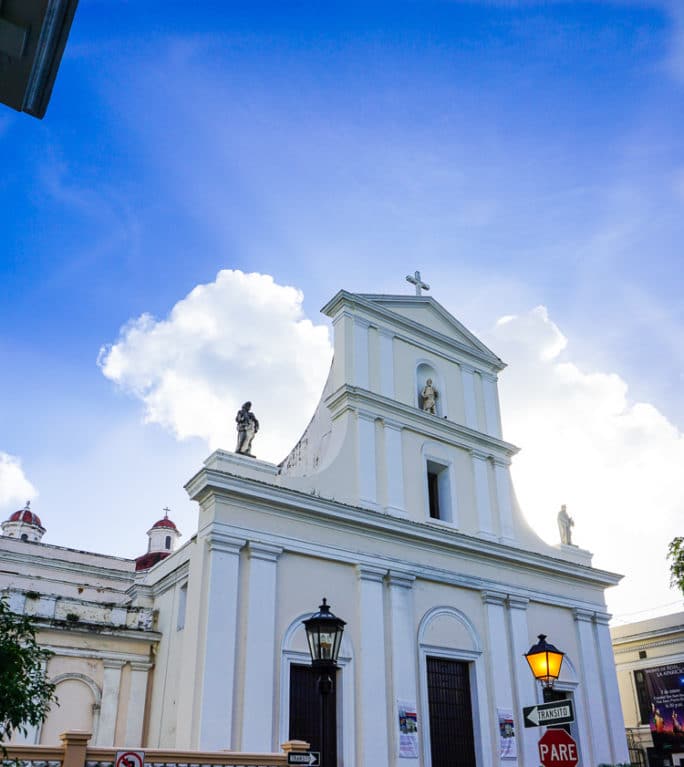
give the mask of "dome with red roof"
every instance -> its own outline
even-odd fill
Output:
[[[158,528],[166,528],[170,529],[177,530],[176,525],[168,518],[167,514],[163,519],[161,519],[154,524],[151,529]]]
[[[147,534],[149,539],[147,552],[136,560],[136,570],[148,569],[174,551],[176,541],[180,538],[181,534],[174,523],[168,516],[169,508],[164,508],[165,516],[159,520],[148,530]]]
[[[16,511],[10,515],[10,517],[1,523],[2,534],[9,537],[19,538],[24,541],[39,542],[45,532],[45,530],[38,515],[33,512],[30,507],[30,501],[27,501],[25,507]]]
[[[24,508],[16,511],[9,517],[8,521],[13,522],[21,522],[34,525],[38,527],[42,527],[41,520],[35,513],[31,511],[27,501],[27,506]]]

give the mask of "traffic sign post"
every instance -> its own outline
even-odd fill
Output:
[[[524,727],[555,726],[572,722],[575,720],[572,700],[568,699],[523,708]]]
[[[539,739],[538,746],[541,764],[545,767],[576,767],[579,760],[577,745],[574,739],[564,729],[550,729]]]
[[[320,752],[307,751],[305,752],[288,752],[287,757],[287,765],[307,765],[307,767],[320,767],[321,764],[320,759]]]

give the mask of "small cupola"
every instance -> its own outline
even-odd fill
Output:
[[[173,521],[168,518],[169,508],[164,509],[165,514],[163,518],[157,521],[147,532],[149,539],[147,553],[136,559],[136,570],[148,569],[154,564],[172,553],[175,549],[176,542],[181,535]]]
[[[2,532],[4,536],[20,539],[27,542],[40,542],[46,530],[42,525],[40,518],[30,509],[30,500],[27,500],[24,508],[18,510],[11,514],[9,518],[1,523]]]

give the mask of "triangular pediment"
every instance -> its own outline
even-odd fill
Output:
[[[500,368],[505,365],[499,357],[495,354],[458,320],[434,299],[428,296],[415,296],[372,294],[357,294],[359,298],[383,309],[401,316],[412,322],[448,338],[459,345],[473,349],[480,355],[489,358],[494,365]]]

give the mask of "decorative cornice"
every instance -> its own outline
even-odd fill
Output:
[[[492,454],[481,449],[477,448],[470,448],[469,451],[472,457],[481,460],[486,461],[493,458]]]
[[[488,604],[502,606],[506,605],[507,595],[501,592],[488,591],[484,591],[481,593],[481,597],[484,604]]]
[[[103,667],[106,669],[110,669],[121,670],[126,661],[122,659],[118,658],[114,659],[115,658],[105,657],[103,660]]]
[[[249,558],[271,562],[276,562],[284,550],[280,547],[249,540],[247,550]]]
[[[565,581],[570,579],[603,587],[615,585],[622,579],[620,575],[537,552],[519,548],[465,534],[455,529],[439,527],[397,516],[387,516],[359,506],[352,506],[299,491],[221,472],[202,469],[185,487],[193,500],[210,493],[215,493],[227,499],[237,499],[267,513],[313,522],[318,526],[351,530],[395,542],[405,542],[430,549],[439,548],[461,556],[466,555],[479,561],[489,561],[498,566],[511,563],[518,567],[529,567],[546,576],[555,575]],[[287,550],[302,550],[301,543],[286,536],[269,536],[262,530],[225,526],[229,529],[283,546]],[[332,547],[319,545],[308,550],[329,550],[336,559],[340,551]],[[487,581],[477,581],[479,590]],[[351,555],[345,561],[354,561],[355,555]],[[568,599],[566,606],[572,606],[573,602]]]
[[[171,571],[158,581],[154,582],[151,586],[152,593],[155,598],[164,593],[178,584],[188,580],[189,574],[189,559],[180,564],[177,568]]]
[[[149,663],[149,654],[141,654],[108,650],[104,651],[94,649],[86,647],[67,647],[41,642],[41,645],[52,652],[56,656],[74,657],[84,659],[102,660],[105,663],[111,663],[120,662],[122,665],[128,662],[135,662],[145,664]],[[157,638],[161,639],[160,633]]]
[[[370,412],[377,418],[385,418],[388,414],[391,419],[401,422],[405,427],[432,438],[448,442],[467,449],[475,448],[491,452],[494,458],[504,463],[519,451],[518,447],[485,433],[447,419],[439,417],[381,394],[347,384],[345,384],[325,398],[324,403],[330,410],[333,420],[347,411]]]
[[[412,589],[417,576],[412,574],[394,570],[391,570],[387,573],[386,580],[390,587],[394,587],[406,589]]]
[[[218,532],[212,529],[205,539],[207,547],[210,551],[214,551],[232,554],[237,556],[242,548],[246,543],[246,539],[233,536]]]
[[[650,641],[646,640],[628,647],[616,647],[616,642],[613,642],[613,650],[614,654],[622,654],[638,652],[640,650],[648,650],[657,647],[662,647],[672,645],[683,645],[683,640],[681,636],[676,638],[657,640],[659,641]],[[660,661],[661,659],[652,657],[647,660],[643,660],[644,665],[653,665],[654,660]],[[680,654],[684,660],[684,650]]]
[[[591,623],[594,621],[595,613],[596,612],[580,608],[573,608],[573,615],[575,622],[587,622]]]
[[[506,599],[509,609],[527,610],[530,600],[529,598],[521,597],[508,594]]]
[[[365,581],[382,583],[388,572],[387,569],[361,564],[356,566],[357,577],[361,581]]]
[[[129,662],[132,671],[143,671],[147,672],[152,668],[154,664],[148,661],[137,661],[133,660]]]
[[[405,428],[405,424],[400,421],[384,416],[382,416],[382,421],[385,427],[392,430],[401,431]]]

